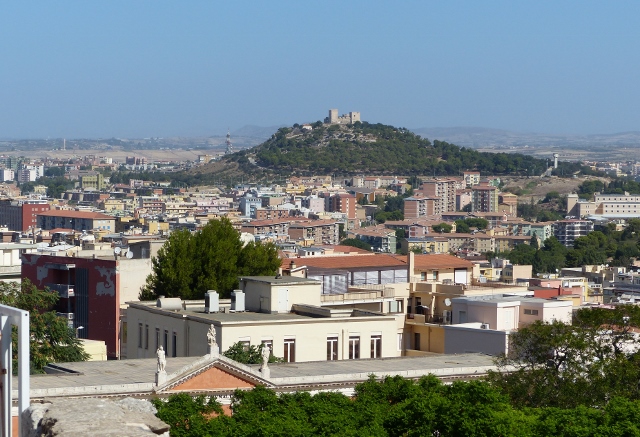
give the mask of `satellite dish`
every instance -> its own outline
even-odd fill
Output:
[[[121,252],[121,247],[115,247],[114,252],[114,254],[119,255]]]
[[[449,298],[445,298],[444,303],[444,305],[448,307],[451,306],[451,300]]]
[[[127,259],[132,259],[133,257],[133,253],[131,251],[127,251],[126,256]]]

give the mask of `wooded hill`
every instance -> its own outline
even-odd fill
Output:
[[[369,174],[435,175],[458,175],[463,171],[479,171],[484,174],[497,175],[513,174],[530,175],[541,175],[547,168],[547,161],[520,154],[494,153],[481,152],[436,140],[432,142],[405,129],[381,124],[373,124],[357,122],[352,125],[326,125],[319,122],[313,125],[313,130],[304,129],[297,124],[290,128],[280,128],[269,140],[254,148],[241,151],[223,158],[222,162],[238,164],[241,169],[252,173],[262,170],[268,170],[279,173],[300,174],[336,173],[343,175],[364,173]]]

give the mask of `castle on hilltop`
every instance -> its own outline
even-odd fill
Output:
[[[360,112],[349,112],[348,114],[338,115],[338,109],[329,109],[329,116],[325,118],[324,123],[327,124],[352,124],[357,121],[361,121],[361,117]]]

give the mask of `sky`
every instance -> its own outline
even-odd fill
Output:
[[[540,133],[587,134],[640,131],[640,34],[638,1],[425,1],[212,1],[69,1],[0,2],[0,138],[127,138],[216,135],[248,125],[273,126],[322,120],[333,107],[341,112],[360,111],[363,120],[408,128],[471,126]]]

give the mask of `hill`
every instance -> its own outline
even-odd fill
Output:
[[[462,171],[475,170],[484,174],[501,175],[510,174],[539,175],[546,170],[546,161],[521,154],[485,153],[436,140],[432,142],[406,129],[385,125],[356,122],[352,125],[325,125],[317,122],[312,130],[305,129],[298,125],[288,128],[281,128],[261,145],[224,157],[221,161],[199,171],[228,171],[236,163],[239,170],[254,175],[261,173],[295,174],[334,173],[345,175],[362,173],[416,175],[459,175]]]

